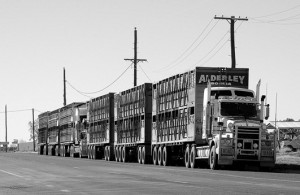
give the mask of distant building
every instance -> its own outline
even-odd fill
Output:
[[[25,143],[19,143],[18,146],[18,151],[23,152],[33,152],[33,142],[27,142]]]
[[[276,130],[277,134],[277,136],[279,135],[279,140],[281,147],[287,146],[295,150],[300,149],[300,121],[272,121],[268,123],[267,128],[270,129]],[[278,133],[279,130],[279,134]]]

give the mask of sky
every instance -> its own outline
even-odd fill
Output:
[[[255,90],[256,83],[261,79],[261,94],[266,94],[271,109],[270,120],[274,121],[276,113],[279,121],[287,118],[300,119],[300,49],[300,2],[293,0],[193,0],[147,0],[50,0],[0,0],[0,84],[1,88],[0,103],[0,141],[5,141],[5,104],[8,111],[7,119],[8,141],[15,139],[29,141],[29,129],[28,122],[33,120],[32,109],[34,109],[34,118],[45,111],[51,111],[63,106],[63,67],[66,71],[67,103],[87,101],[92,97],[97,97],[110,92],[119,92],[133,87],[133,69],[130,61],[124,61],[124,58],[134,58],[134,28],[137,28],[138,59],[148,59],[138,64],[138,85],[147,82],[154,82],[199,66],[208,67],[231,67],[230,26],[226,20],[215,20],[214,16],[249,18],[248,21],[235,21],[236,68],[249,68],[249,88]]]

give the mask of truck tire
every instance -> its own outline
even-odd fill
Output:
[[[74,152],[74,147],[72,146],[71,145],[69,150],[70,152],[70,157],[74,158],[75,157]]]
[[[216,149],[215,145],[213,145],[210,150],[209,163],[210,169],[215,170],[218,168],[218,161],[217,163],[218,157],[216,153]]]
[[[188,144],[186,147],[186,148],[184,156],[185,167],[188,168],[190,167],[190,148]]]
[[[141,164],[142,162],[142,150],[140,146],[138,148],[138,163]]]
[[[115,161],[118,162],[118,146],[116,146],[114,151],[115,155]]]
[[[107,146],[107,161],[111,161],[112,160],[111,147],[109,146]]]
[[[192,146],[190,153],[190,166],[191,168],[195,168],[196,161],[195,156],[196,158],[196,150],[195,146]]]
[[[162,162],[163,166],[168,166],[169,163],[168,160],[169,162],[168,158],[169,160],[168,155],[169,155],[168,152],[166,145],[163,149],[162,156]]]
[[[108,158],[107,151],[108,146],[105,146],[104,151],[104,158],[106,162]]]
[[[94,153],[95,149],[94,151],[94,146],[91,146],[91,159],[94,159]]]
[[[157,157],[158,159],[157,152],[157,148],[155,145],[152,152],[152,155],[153,165],[157,165]]]
[[[122,162],[122,148],[124,147],[120,146],[118,149],[118,161],[121,162]]]
[[[158,150],[157,154],[158,152],[157,159],[158,165],[161,166],[162,164],[162,146],[159,146]]]
[[[143,146],[142,149],[142,164],[147,164],[149,160],[148,161],[148,156],[146,154],[146,146]]]
[[[125,146],[123,147],[122,148],[122,154],[121,152],[122,156],[122,161],[123,163],[127,162],[126,150]]]

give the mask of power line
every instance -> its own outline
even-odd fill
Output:
[[[111,83],[102,89],[97,91],[91,92],[84,92],[77,89],[72,85],[71,84],[71,83],[67,81],[68,84],[76,91],[82,95],[86,96],[86,95],[84,94],[93,94],[98,93],[105,90],[106,89],[112,85],[124,75],[127,70],[131,67],[133,63],[132,63],[120,74],[122,75],[120,75]],[[87,96],[87,97],[91,97],[89,96]]]
[[[19,112],[32,111],[32,109],[22,109],[18,110],[15,110],[7,111],[8,114],[10,111],[10,113]],[[36,109],[33,110],[40,112],[41,114],[42,112]],[[5,111],[1,111],[3,112],[0,112],[1,113],[5,113]]]
[[[196,65],[200,63],[202,61],[214,50],[215,50],[215,49],[221,42],[226,36],[229,32],[228,30],[223,36],[215,45],[207,54],[194,64],[196,64]]]
[[[252,19],[263,18],[269,17],[274,15],[278,15],[279,14],[284,13],[297,8],[300,7],[300,5],[297,5],[293,7],[286,10],[281,11],[269,14],[265,15],[252,18]]]
[[[145,75],[149,80],[151,82],[152,82],[148,75],[146,73],[141,66],[140,64],[139,66],[140,68]]]
[[[188,54],[188,56],[184,57],[184,56],[196,43],[201,37],[210,25],[212,23],[213,19],[213,17],[200,34],[192,43],[183,53],[172,62],[168,65],[159,69],[157,72],[163,70],[167,70],[177,65],[182,62],[189,56],[190,56],[192,52],[193,53],[195,49],[199,47],[199,46],[204,40],[216,25],[218,22],[215,23],[215,24],[212,28],[204,38],[204,39],[201,40],[200,43],[198,43],[194,49]]]
[[[230,39],[230,38],[226,40],[221,46],[210,58],[200,65],[201,66],[205,65],[205,64],[211,60],[218,52],[219,54],[219,52],[226,44]],[[226,33],[225,34],[222,38],[216,45],[217,46],[224,38],[228,32]],[[243,22],[239,24],[239,26],[234,30],[237,31],[239,29]],[[216,47],[213,48],[213,49],[214,50]],[[209,53],[211,53],[210,51]],[[202,59],[201,60],[202,62]]]
[[[66,80],[65,79],[66,82],[69,86],[80,94],[86,97],[91,98],[93,97],[89,96],[88,96],[84,94],[80,91],[75,88],[71,83]]]

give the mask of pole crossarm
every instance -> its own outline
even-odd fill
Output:
[[[232,20],[236,21],[237,20],[241,20],[248,21],[248,20],[247,16],[246,18],[239,18],[241,17],[236,18],[235,16],[227,17],[220,16],[222,17],[215,16],[214,19],[219,19]]]
[[[146,59],[136,59],[137,63],[138,62],[143,62],[148,60]],[[132,61],[132,63],[135,59],[123,59],[126,61]]]

